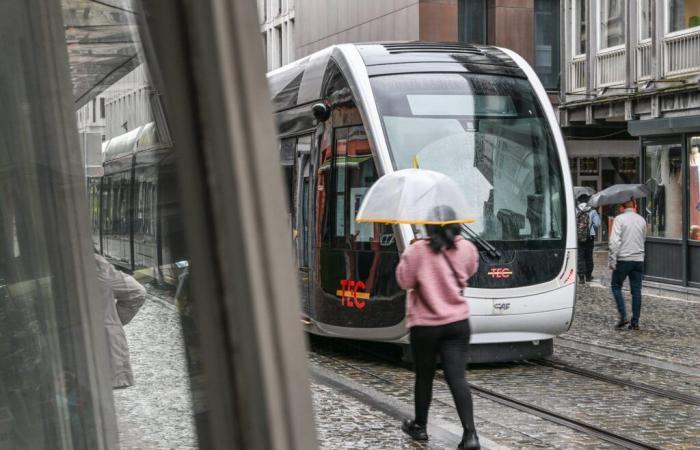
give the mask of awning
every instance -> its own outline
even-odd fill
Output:
[[[132,0],[62,0],[65,31],[73,89],[75,108],[79,108],[135,68],[139,63],[140,45],[136,21],[138,13]]]

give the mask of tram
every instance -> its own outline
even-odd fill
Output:
[[[365,192],[383,173],[416,166],[444,173],[456,181],[472,204],[472,216],[478,219],[464,231],[480,250],[480,268],[463,293],[471,305],[472,361],[502,361],[541,357],[552,353],[554,337],[571,327],[575,307],[576,249],[573,196],[565,146],[549,100],[533,69],[515,52],[495,47],[449,43],[408,42],[404,43],[348,44],[332,46],[267,74],[280,138],[280,159],[289,190],[290,220],[302,292],[302,321],[310,334],[407,344],[405,293],[397,284],[394,273],[402,249],[422,231],[416,226],[402,225],[358,224],[354,219]]]
[[[175,263],[185,260],[184,236],[178,198],[175,158],[170,140],[161,138],[154,121],[102,143],[103,171],[102,176],[88,177],[87,185],[92,237],[95,250],[121,269],[130,272],[137,272],[158,282],[174,285],[179,272]]]

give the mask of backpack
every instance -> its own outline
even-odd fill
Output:
[[[577,236],[577,240],[580,242],[587,241],[590,237],[590,218],[589,211],[578,208],[576,216]]]

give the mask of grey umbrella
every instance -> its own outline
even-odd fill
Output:
[[[602,190],[591,197],[588,202],[588,205],[595,207],[606,205],[622,203],[634,198],[640,198],[648,196],[650,192],[649,188],[643,184],[616,184]]]
[[[574,194],[574,198],[577,199],[582,195],[586,195],[591,196],[595,193],[594,189],[588,186],[574,186],[573,189]]]

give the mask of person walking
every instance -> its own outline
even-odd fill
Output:
[[[472,396],[465,378],[466,361],[470,337],[469,306],[461,291],[470,277],[477,271],[479,255],[475,246],[459,235],[460,225],[426,226],[428,238],[414,241],[404,252],[396,270],[397,279],[400,286],[409,290],[407,301],[407,324],[410,329],[410,343],[415,365],[415,419],[403,421],[402,430],[415,440],[428,440],[427,429],[428,412],[431,401],[433,380],[436,368],[436,356],[440,355],[443,371],[453,397],[464,432],[458,448],[472,450],[480,448],[474,422]]]
[[[577,225],[578,255],[578,272],[579,282],[583,283],[592,281],[592,275],[594,267],[593,254],[595,238],[599,229],[601,224],[601,220],[597,211],[588,205],[589,196],[585,194],[581,194],[577,199],[579,203],[576,210]]]
[[[125,388],[134,385],[134,379],[130,362],[128,345],[123,326],[131,321],[145,301],[146,297],[146,289],[131,276],[119,271],[102,256],[96,253],[94,254],[97,271],[97,278],[101,296],[100,300],[104,303],[105,313],[104,320],[110,354],[110,365],[112,372],[112,389]]]
[[[641,288],[644,269],[644,262],[646,222],[635,210],[635,201],[631,199],[623,204],[624,209],[622,213],[615,217],[609,240],[609,268],[613,271],[611,283],[612,294],[615,300],[619,315],[619,321],[616,328],[621,329],[629,323],[629,329],[638,331],[641,308]],[[622,290],[622,286],[626,278],[629,278],[630,287],[632,298],[632,315],[631,322],[628,321]]]

